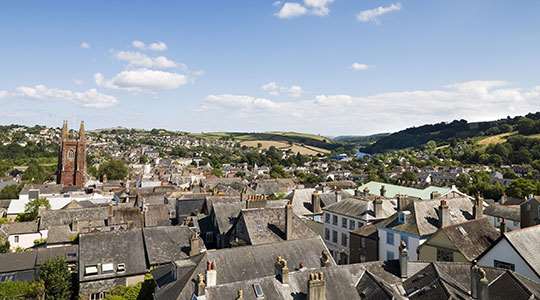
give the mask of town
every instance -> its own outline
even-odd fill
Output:
[[[444,150],[464,148],[469,139],[450,146],[431,141],[424,146],[372,155],[361,152],[351,144],[334,142],[327,138],[289,133],[257,134],[195,134],[154,129],[150,131],[119,128],[87,131],[84,122],[74,131],[66,121],[58,128],[10,125],[0,127],[1,144],[0,221],[0,296],[37,299],[50,292],[58,299],[129,299],[130,294],[142,299],[290,299],[291,295],[319,300],[330,299],[498,299],[512,294],[530,300],[540,295],[540,202],[537,164],[462,163]],[[516,117],[515,126],[518,131],[528,119]],[[491,138],[488,131],[478,147]],[[505,146],[501,142],[488,147]]]

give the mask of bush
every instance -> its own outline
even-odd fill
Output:
[[[42,280],[45,288],[45,299],[67,300],[71,298],[71,294],[72,280],[70,271],[64,258],[62,256],[48,260],[40,269],[40,280]]]
[[[41,299],[44,293],[44,285],[40,282],[14,281],[7,280],[9,281],[0,282],[0,299],[12,299],[16,300],[35,299]]]

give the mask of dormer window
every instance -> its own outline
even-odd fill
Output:
[[[110,273],[114,272],[114,264],[112,263],[104,263],[106,264],[102,264],[101,269],[102,269],[102,273]]]

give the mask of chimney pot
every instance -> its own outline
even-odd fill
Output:
[[[376,220],[384,217],[383,208],[383,200],[379,198],[373,201],[373,207]]]
[[[321,253],[320,261],[321,263],[321,267],[326,267],[330,266],[331,262],[330,261],[330,257],[329,253],[325,250],[324,249]]]
[[[237,295],[235,299],[236,300],[241,300],[245,299],[243,297],[243,289],[239,289],[238,291],[237,289]]]
[[[215,286],[217,283],[217,272],[215,269],[215,265],[213,261],[209,261],[207,262],[206,279],[206,285],[209,287]]]
[[[320,272],[316,272],[314,273],[310,273],[309,275],[308,286],[308,300],[326,300],[326,284],[324,276],[324,273]]]
[[[197,284],[195,293],[197,297],[203,296],[205,295],[205,291],[206,285],[204,281],[204,275],[201,273],[199,273],[197,277]]]
[[[320,193],[317,191],[315,191],[312,195],[312,205],[313,213],[316,214],[322,213],[320,197]]]
[[[384,185],[382,185],[380,189],[380,195],[381,197],[385,197],[386,189]]]
[[[189,255],[192,256],[199,254],[201,251],[201,242],[199,236],[200,235],[196,232],[194,232],[191,237],[190,240],[190,250]]]
[[[399,249],[399,256],[400,276],[403,280],[404,279],[408,277],[408,252],[407,247],[404,241],[401,241],[401,243]]]
[[[289,271],[286,260],[280,256],[279,255],[276,259],[275,266],[275,274],[278,280],[283,284],[288,284],[289,282]]]
[[[443,198],[440,202],[439,209],[439,227],[442,228],[447,226],[450,225],[450,218],[448,205],[446,200],[444,199]]]

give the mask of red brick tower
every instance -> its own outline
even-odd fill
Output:
[[[85,184],[86,166],[86,138],[85,134],[84,121],[81,122],[78,139],[70,139],[69,134],[67,121],[64,121],[61,136],[57,175],[57,183],[61,184],[65,187],[72,186],[83,188]]]

